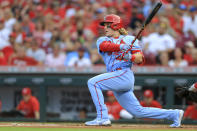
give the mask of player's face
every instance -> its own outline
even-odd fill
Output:
[[[152,102],[153,98],[151,97],[145,97],[144,100],[146,104],[150,104]]]
[[[115,30],[111,29],[111,25],[110,27],[111,23],[105,23],[104,26],[105,35],[109,37],[113,36],[114,31]]]
[[[111,104],[112,103],[117,100],[115,98],[114,96],[108,96],[108,100]]]
[[[23,100],[26,102],[28,102],[30,98],[30,95],[23,95]]]

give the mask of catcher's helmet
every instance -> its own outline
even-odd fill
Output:
[[[101,26],[104,26],[104,23],[111,23],[111,28],[115,30],[117,30],[123,27],[122,21],[120,17],[116,15],[112,14],[105,16],[103,21],[101,22],[100,23]]]

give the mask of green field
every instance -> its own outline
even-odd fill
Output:
[[[101,129],[96,128],[98,129],[92,128],[38,128],[22,127],[0,127],[0,131],[154,131],[152,130],[159,131],[177,131],[182,130],[187,131],[191,131],[194,129],[186,129],[178,128],[168,129],[170,128],[164,129],[109,129],[111,128],[107,129],[106,128],[104,129],[101,128]]]
[[[182,125],[182,128],[170,128],[169,125],[163,124],[112,124],[112,126],[85,126],[84,123],[48,123],[30,122],[4,122],[0,123],[0,131],[197,131],[197,125]]]

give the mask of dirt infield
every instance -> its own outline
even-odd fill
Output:
[[[23,123],[18,122],[16,123],[10,123],[6,122],[8,123],[0,123],[0,127],[27,127],[44,128],[98,128],[115,129],[148,129],[152,130],[161,129],[176,129],[178,128],[169,128],[169,125],[161,125],[155,124],[157,125],[151,124],[114,124],[111,126],[105,127],[107,126],[84,126],[84,124],[80,123],[25,123],[27,122]],[[184,129],[191,130],[197,130],[197,125],[183,125],[181,126],[183,127],[177,129],[181,130],[186,130]]]

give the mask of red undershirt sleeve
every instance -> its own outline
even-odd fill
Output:
[[[119,44],[115,44],[108,41],[105,41],[101,43],[99,47],[101,51],[106,52],[116,52],[120,51],[120,45]]]

